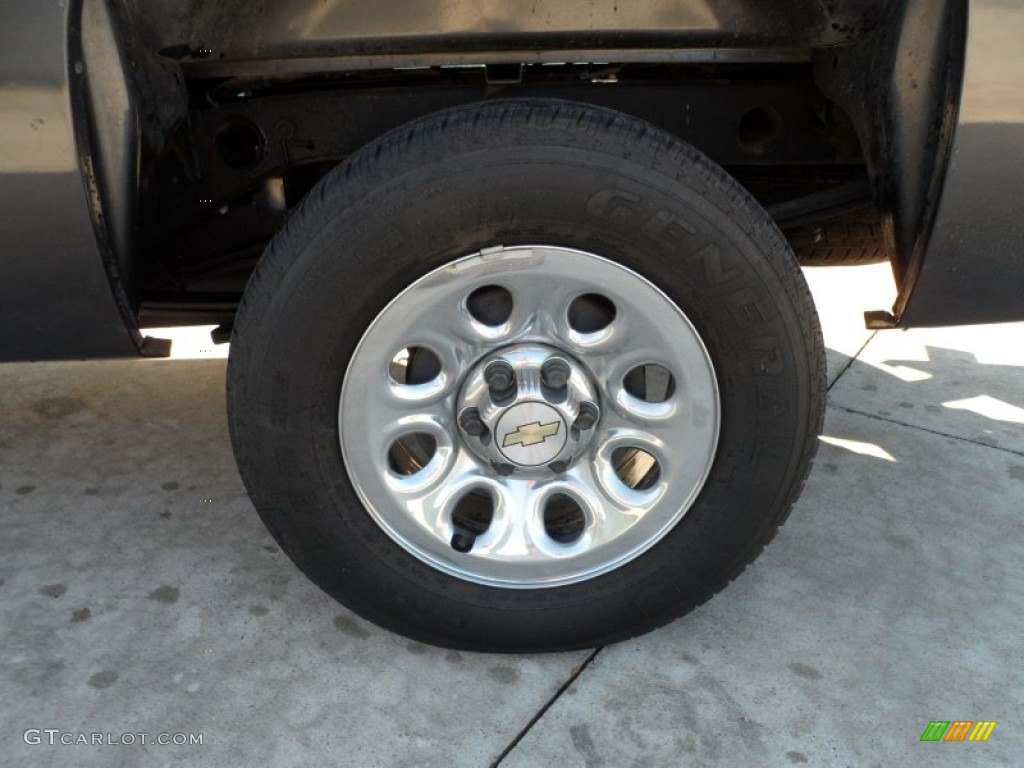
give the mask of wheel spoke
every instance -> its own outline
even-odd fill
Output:
[[[679,430],[685,430],[687,415],[685,408],[680,406],[646,409],[641,406],[648,404],[639,404],[625,398],[621,398],[616,401],[608,402],[603,410],[601,420],[597,428],[597,437],[621,431],[641,430],[655,439],[672,442],[673,437],[683,438]]]
[[[351,427],[356,430],[361,425],[363,438],[359,447],[361,453],[380,458],[386,457],[394,442],[407,435],[424,434],[434,439],[439,450],[450,448],[459,441],[452,418],[452,398],[434,399],[419,403],[385,397],[368,402],[357,423]]]
[[[596,475],[594,465],[588,461],[574,468],[573,476],[567,486],[579,498],[584,501],[587,514],[587,526],[583,534],[588,548],[597,549],[613,542],[638,523],[650,511],[650,505],[626,504],[607,490],[604,484]]]
[[[516,338],[561,338],[567,335],[568,327],[564,317],[567,305],[574,293],[572,286],[563,282],[559,283],[537,279],[527,275],[511,275],[504,281],[513,295],[513,310],[509,323]]]
[[[452,514],[459,499],[462,495],[480,484],[486,478],[475,461],[463,450],[456,453],[449,462],[447,470],[432,483],[421,488],[410,488],[402,500],[407,514],[412,521],[427,531],[439,542],[450,544],[453,532]]]

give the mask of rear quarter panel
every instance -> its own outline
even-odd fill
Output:
[[[1019,0],[973,0],[970,10],[965,82],[951,159],[936,220],[920,276],[901,318],[901,326],[919,326],[982,323],[1024,319],[1024,4]]]
[[[83,74],[74,70],[81,62],[68,60],[67,36],[69,13],[77,3],[41,2],[20,0],[5,4],[0,21],[0,259],[0,360],[11,360],[130,356],[138,353],[140,339],[125,323],[125,316],[115,300],[98,245],[75,141],[69,78]]]

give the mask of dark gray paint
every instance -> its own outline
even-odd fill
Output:
[[[120,38],[106,0],[84,0],[82,10],[82,49],[86,70],[88,112],[87,117],[96,173],[103,202],[104,217],[111,247],[127,292],[132,292],[134,280],[133,258],[134,232],[138,191],[138,114],[124,75],[123,42]]]
[[[901,319],[903,325],[950,325],[1024,319],[1024,85],[1024,5],[1017,0],[973,0],[971,11],[966,78],[950,169],[945,182],[938,217],[925,256],[923,269]]]
[[[117,306],[98,249],[73,136],[65,53],[65,9],[55,2],[23,0],[4,12],[0,30],[0,215],[0,360],[47,359],[74,357],[111,357],[137,354],[136,338],[127,328]]]

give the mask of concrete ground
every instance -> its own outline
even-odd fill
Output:
[[[756,564],[712,602],[662,630],[620,645],[573,654],[511,657],[458,653],[415,644],[363,622],[313,587],[276,547],[254,513],[234,467],[225,426],[223,348],[213,350],[201,335],[181,345],[188,360],[0,365],[0,764],[15,766],[489,766],[533,768],[540,766],[1018,766],[1024,764],[1024,544],[1024,325],[871,333],[863,331],[859,311],[889,306],[889,281],[883,266],[808,273],[823,316],[832,382],[824,436],[808,486],[786,526]],[[986,743],[921,743],[921,735],[930,720],[994,720],[999,723]],[[202,745],[153,745],[160,734],[202,734]],[[135,744],[60,745],[94,733]],[[39,744],[25,743],[28,729],[38,729]]]

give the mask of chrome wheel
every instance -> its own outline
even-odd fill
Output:
[[[714,458],[720,425],[719,393],[711,360],[694,326],[668,297],[637,272],[593,254],[558,246],[492,248],[450,263],[415,281],[381,312],[363,335],[345,373],[339,405],[340,444],[350,481],[371,517],[400,547],[434,568],[474,583],[511,588],[540,588],[579,582],[613,570],[647,551],[682,519],[705,482]]]

